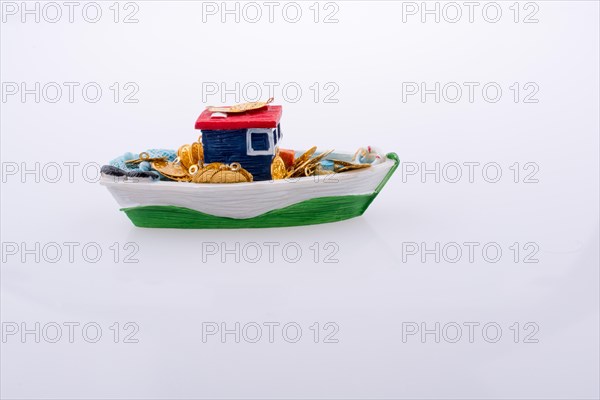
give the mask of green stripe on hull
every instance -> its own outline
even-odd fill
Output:
[[[311,199],[280,209],[274,210],[253,218],[240,219],[210,215],[183,207],[171,206],[145,206],[122,209],[136,226],[140,227],[161,228],[217,229],[240,228],[263,228],[308,225],[340,221],[362,215],[376,194],[369,195],[357,195],[326,197]]]
[[[377,187],[374,193],[365,195],[352,195],[315,198],[291,205],[287,207],[270,211],[257,217],[242,219],[215,216],[186,208],[174,206],[142,206],[122,209],[137,227],[160,228],[215,229],[250,228],[264,228],[309,225],[341,221],[362,215],[384,186],[397,168],[399,164],[398,156],[394,153],[389,153],[387,157],[393,160],[394,164],[382,181]]]

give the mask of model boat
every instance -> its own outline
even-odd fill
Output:
[[[199,140],[175,150],[150,149],[137,155],[127,153],[102,168],[101,184],[106,186],[133,224],[139,227],[166,228],[257,228],[307,225],[340,221],[362,215],[382,189],[398,166],[399,160],[395,153],[382,153],[368,146],[355,152],[317,151],[316,147],[296,151],[279,147],[283,136],[280,123],[282,108],[267,101],[224,107],[207,107],[198,118],[195,127],[202,132]]]

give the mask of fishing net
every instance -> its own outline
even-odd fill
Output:
[[[146,160],[136,164],[132,163],[127,163],[126,161],[137,159],[139,158],[139,154],[128,152],[114,159],[109,162],[109,165],[120,169],[126,172],[132,172],[141,171],[148,172],[154,175],[156,179],[169,180],[152,168],[151,163]],[[149,149],[145,151],[149,156],[151,158],[167,157],[167,161],[173,162],[176,159],[177,155],[175,150],[161,149]]]

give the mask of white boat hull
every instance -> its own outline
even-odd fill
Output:
[[[278,180],[231,184],[201,184],[182,182],[153,181],[149,179],[126,179],[109,176],[103,176],[100,183],[107,187],[118,203],[123,209],[148,206],[174,206],[196,211],[213,216],[240,219],[254,218],[273,210],[277,210],[315,198],[373,194],[384,180],[392,168],[396,166],[398,161],[386,158],[382,163],[363,169],[336,174]]]

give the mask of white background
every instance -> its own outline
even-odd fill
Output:
[[[136,23],[121,22],[135,8],[120,6],[119,23],[113,22],[112,2],[100,3],[103,15],[97,24],[84,21],[79,5],[70,24],[66,5],[61,20],[54,23],[5,12],[1,30],[1,151],[3,174],[1,201],[3,260],[1,272],[1,317],[3,328],[79,322],[72,344],[66,326],[57,344],[31,334],[6,336],[1,344],[1,393],[4,398],[598,398],[599,353],[598,194],[599,6],[595,1],[539,1],[534,24],[522,20],[535,9],[520,2],[519,22],[514,22],[513,2],[499,2],[503,14],[497,24],[485,21],[480,3],[470,24],[465,5],[459,22],[404,14],[402,2],[339,1],[328,8],[321,2],[318,23],[310,3],[301,3],[301,21],[291,24],[282,16],[282,2],[269,23],[266,5],[259,1],[264,17],[256,23],[204,14],[202,2],[137,1]],[[207,104],[235,103],[235,96],[206,95],[209,82],[248,85],[267,82],[299,84],[303,93],[296,103],[276,89],[276,102],[285,106],[282,124],[286,148],[354,149],[367,144],[398,153],[404,164],[361,218],[328,225],[258,230],[160,230],[134,228],[96,178],[93,164],[84,179],[82,166],[89,162],[102,164],[126,151],[137,152],[156,147],[174,148],[197,139],[193,121]],[[457,103],[416,95],[403,100],[403,83],[479,82],[471,103],[466,89]],[[266,326],[258,343],[215,335],[202,340],[203,323],[280,323],[270,344]],[[22,83],[79,82],[72,104],[66,88],[58,102],[6,94],[6,82]],[[436,255],[406,254],[412,242],[432,248],[450,243],[479,242],[472,263],[465,252],[456,264]],[[447,182],[455,175],[406,175],[409,166],[461,165],[466,162],[480,162],[471,184],[466,166],[458,183]],[[203,254],[203,246],[212,242],[229,249],[257,242],[264,251],[259,261]],[[463,327],[461,339],[451,344],[455,332],[448,329],[436,344],[435,334],[402,336],[410,321],[430,329],[454,322]],[[32,248],[59,242],[64,254],[55,264],[42,255],[9,254],[6,245]],[[138,103],[114,102],[111,84],[136,83]],[[104,91],[99,101],[91,104],[81,96],[82,85],[96,81]],[[495,104],[482,98],[481,87],[491,81],[502,87],[502,97]],[[86,343],[80,328],[91,321],[103,328],[98,343]],[[485,243],[497,243],[504,253],[498,262],[485,261],[480,250]],[[291,321],[303,328],[298,343],[287,343],[280,328]],[[497,162],[503,175],[497,183],[487,183],[480,166]],[[104,253],[97,263],[85,261],[80,250],[88,242],[100,247]],[[299,262],[287,262],[280,248],[294,242],[303,250]],[[489,343],[481,329],[485,323],[499,324],[503,333],[496,343]],[[125,322],[137,323],[136,343],[123,343]],[[123,246],[130,242],[137,246],[136,263],[125,263]],[[522,102],[527,82],[537,84],[536,103]],[[536,183],[524,183],[524,163],[537,165]],[[323,343],[327,321],[337,325],[336,343]],[[57,183],[52,165],[75,162],[73,183],[64,164]],[[525,263],[525,242],[537,246],[536,263]],[[324,102],[328,81],[338,88],[334,103]],[[326,244],[334,243],[336,263],[325,263]],[[79,242],[71,263],[64,242]],[[279,243],[271,263],[264,242]],[[480,323],[470,343],[466,322]],[[540,328],[525,344],[526,325]],[[521,96],[516,104],[510,85],[520,84]],[[120,323],[119,343],[114,343],[112,324]],[[33,169],[39,161],[40,174],[20,174],[23,168]],[[517,241],[521,249],[516,263],[510,246]],[[522,173],[514,183],[513,163],[518,162]],[[338,23],[322,23],[333,9]],[[318,344],[309,327],[320,323]],[[111,246],[116,242],[121,249],[115,262]],[[518,344],[510,327],[519,322]],[[318,98],[310,87],[317,82],[321,89]]]

